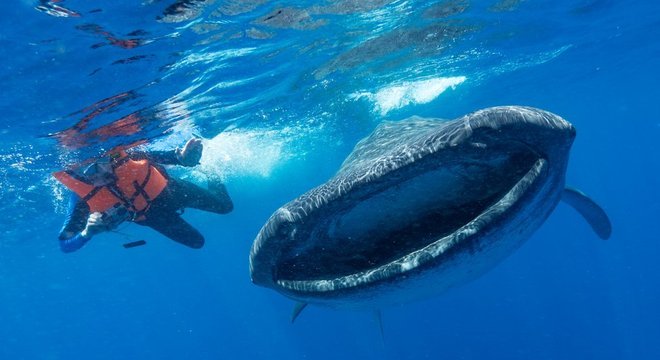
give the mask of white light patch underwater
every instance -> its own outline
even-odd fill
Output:
[[[455,77],[447,77],[435,78],[410,82],[406,82],[382,88],[375,93],[365,92],[352,95],[354,99],[365,97],[374,103],[374,111],[379,112],[383,116],[393,110],[398,109],[411,104],[424,104],[432,101],[449,88],[453,89],[462,83],[466,80],[466,76],[459,76]]]
[[[204,142],[204,151],[200,163],[196,170],[205,174],[215,174],[224,179],[231,178],[254,177],[268,178],[279,164],[288,160],[285,151],[285,141],[277,131],[239,131],[235,130],[221,133],[213,138]]]

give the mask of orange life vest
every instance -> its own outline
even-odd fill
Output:
[[[166,176],[146,160],[131,160],[124,151],[120,151],[117,158],[112,161],[112,168],[114,180],[108,184],[97,186],[83,176],[77,174],[69,170],[62,171],[52,174],[55,178],[75,193],[88,204],[91,212],[104,212],[114,207],[123,206],[133,214],[132,221],[140,221],[145,219],[145,215],[154,199],[159,196],[168,183]]]

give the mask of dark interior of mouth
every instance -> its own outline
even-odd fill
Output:
[[[297,230],[295,243],[283,250],[284,260],[278,264],[276,278],[280,280],[311,280],[332,279],[379,267],[422,248],[455,231],[472,220],[501,198],[528,172],[539,157],[525,147],[521,146],[517,148],[497,149],[490,147],[486,150],[472,149],[468,151],[453,150],[454,154],[450,154],[446,151],[439,155],[428,157],[393,172],[365,186],[355,189],[321,209],[311,218],[306,220]]]

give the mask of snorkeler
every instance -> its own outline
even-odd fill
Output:
[[[204,237],[180,216],[184,208],[194,208],[220,214],[232,212],[233,204],[224,185],[219,180],[209,180],[208,190],[187,181],[170,177],[161,165],[178,165],[190,167],[197,165],[201,157],[203,146],[201,140],[193,138],[188,141],[182,149],[147,153],[135,151],[127,152],[122,150],[112,151],[80,171],[69,170],[57,172],[53,175],[73,192],[69,207],[69,211],[59,235],[60,247],[63,252],[73,252],[85,245],[92,237],[102,232],[115,229],[121,222],[128,221],[150,227],[171,239],[192,248],[201,248],[204,244]]]

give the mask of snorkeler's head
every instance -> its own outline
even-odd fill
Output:
[[[114,161],[111,157],[107,156],[103,156],[95,161],[86,168],[83,172],[85,176],[90,182],[96,186],[106,185],[114,181],[113,162]]]

